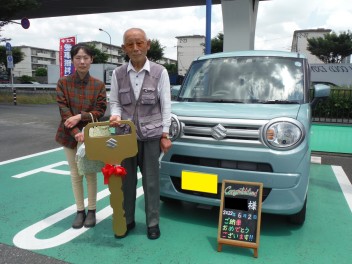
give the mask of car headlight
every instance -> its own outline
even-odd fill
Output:
[[[181,124],[179,120],[175,114],[171,114],[171,123],[169,131],[169,136],[171,141],[173,141],[177,139],[180,136],[181,132]]]
[[[303,140],[305,136],[304,129],[303,125],[295,119],[287,118],[277,118],[279,119],[274,119],[264,126],[264,128],[262,131],[262,138],[266,145],[273,149],[288,150],[293,148],[300,144]]]

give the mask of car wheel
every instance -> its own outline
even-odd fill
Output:
[[[303,225],[305,221],[306,212],[307,196],[306,196],[304,204],[301,210],[297,213],[289,216],[289,221],[293,224],[299,225]]]

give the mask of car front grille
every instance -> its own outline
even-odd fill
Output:
[[[269,120],[255,120],[233,119],[210,118],[178,116],[179,119],[182,125],[182,134],[180,139],[183,140],[215,141],[219,143],[234,144],[264,145],[260,139],[260,130]]]
[[[269,172],[274,172],[270,164],[266,163],[254,162],[238,161],[222,159],[208,158],[197,157],[181,155],[172,155],[170,161],[174,163],[201,166],[205,167],[209,167],[229,169],[252,171]]]

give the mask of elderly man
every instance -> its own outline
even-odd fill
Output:
[[[123,160],[122,165],[127,170],[127,174],[123,181],[124,201],[125,214],[127,226],[127,230],[125,234],[121,236],[114,236],[117,238],[124,238],[135,226],[135,211],[137,176],[137,168],[138,166],[142,174],[142,181],[144,193],[147,230],[147,237],[150,239],[156,239],[160,237],[159,221],[159,208],[160,204],[159,191],[159,157],[161,152],[167,153],[172,144],[168,137],[170,123],[171,107],[170,86],[168,73],[164,67],[148,60],[146,56],[150,46],[150,41],[143,30],[138,28],[130,28],[124,34],[122,47],[124,51],[130,59],[129,63],[116,68],[113,73],[112,78],[110,97],[110,104],[111,114],[110,121],[111,125],[115,126],[119,125],[119,120],[131,120],[136,126],[138,146],[138,154],[134,157]]]

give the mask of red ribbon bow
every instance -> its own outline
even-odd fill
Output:
[[[123,167],[119,165],[116,165],[106,164],[101,170],[104,176],[104,184],[108,184],[110,176],[114,175],[116,176],[120,176],[122,177],[126,175],[127,173],[126,169]]]

